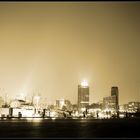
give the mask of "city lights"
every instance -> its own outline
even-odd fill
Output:
[[[88,84],[86,80],[84,80],[81,82],[81,86],[85,87],[89,85]]]
[[[0,138],[4,139],[11,138],[17,139],[38,138],[63,139],[84,138],[88,139],[93,138],[131,138],[140,138],[140,59],[140,2],[134,2],[93,2],[88,1],[82,2],[44,2],[2,2],[0,4]]]
[[[73,105],[69,100],[60,98],[56,100],[56,104],[52,102],[49,106],[46,106],[42,107],[41,96],[37,95],[32,97],[31,101],[24,100],[25,98],[25,94],[21,93],[19,97],[18,95],[17,98],[13,100],[9,103],[9,107],[5,108],[1,108],[0,113],[0,117],[6,116],[23,118],[21,117],[29,118],[27,117],[36,118],[53,118],[51,119],[60,118],[70,118],[75,119],[73,118],[78,118],[89,119],[87,118],[104,119],[114,118],[118,117],[119,118],[132,117],[136,116],[134,114],[140,107],[140,102],[128,102],[128,104],[122,105],[119,106],[119,88],[116,86],[111,87],[111,89],[110,96],[104,97],[102,101],[97,103],[89,104],[90,94],[90,88],[86,80],[83,80],[79,86],[78,84],[78,100],[77,104]],[[116,114],[119,110],[120,114]]]

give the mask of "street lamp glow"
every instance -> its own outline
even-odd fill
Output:
[[[84,87],[88,86],[88,84],[86,80],[85,80],[81,82],[81,86],[85,86]]]

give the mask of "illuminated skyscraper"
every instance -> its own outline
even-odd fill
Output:
[[[87,82],[85,81],[84,81],[80,84],[82,85],[78,85],[78,107],[79,113],[81,111],[85,111],[87,105],[89,105],[89,87]]]
[[[119,94],[118,87],[112,87],[111,90],[111,96],[115,96],[116,100],[116,112],[119,108]]]

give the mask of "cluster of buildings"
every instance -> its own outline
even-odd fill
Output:
[[[125,114],[128,113],[135,113],[139,111],[140,111],[140,102],[128,102],[128,104],[120,105],[119,104],[119,90],[117,86],[115,86],[111,87],[111,92],[110,96],[106,97],[104,97],[102,101],[98,103],[94,103],[90,105],[89,104],[89,87],[85,80],[84,82],[81,83],[81,85],[78,85],[78,101],[77,106],[78,104],[78,110],[79,114],[83,115],[81,114],[84,112],[89,116],[103,118],[120,117],[125,117]]]
[[[134,113],[138,111],[140,108],[140,102],[128,102],[128,104],[120,105],[119,104],[119,90],[117,86],[115,86],[111,87],[111,92],[110,96],[106,97],[105,96],[101,102],[89,104],[89,97],[90,93],[88,83],[84,81],[79,85],[78,86],[78,97],[77,104],[72,104],[69,100],[61,99],[56,100],[56,103],[52,105],[45,106],[41,106],[40,101],[40,96],[33,96],[32,101],[28,102],[26,100],[19,98],[12,100],[9,104],[5,104],[2,98],[0,98],[0,116],[7,116],[20,117],[18,116],[27,117],[88,117],[101,118],[105,118],[118,117],[118,115],[124,117],[126,112],[130,113]]]
[[[112,87],[111,90],[111,96],[105,97],[104,97],[102,102],[101,103],[97,103],[93,105],[89,105],[89,87],[87,82],[85,81],[84,81],[80,84],[82,85],[78,85],[78,110],[79,114],[83,115],[82,114],[84,111],[85,113],[85,114],[90,116],[92,115],[94,117],[103,117],[103,118],[107,117],[111,117],[112,114],[113,115],[117,115],[117,113],[119,110],[119,94],[118,87]],[[110,115],[110,116],[108,115],[107,115],[109,111]]]

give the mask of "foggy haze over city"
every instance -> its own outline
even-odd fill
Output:
[[[118,86],[119,90],[119,98],[120,104],[126,103],[129,101],[140,101],[140,66],[139,62],[140,58],[140,27],[140,3],[105,2],[78,2],[44,2],[40,3],[24,2],[20,3],[16,2],[0,2],[0,82],[0,96],[7,94],[8,98],[14,98],[20,94],[26,94],[28,99],[34,94],[39,94],[44,102],[50,103],[62,98],[70,100],[73,103],[77,103],[77,98],[78,86],[83,80],[87,80],[90,90],[90,103],[101,101],[103,97],[110,95],[112,85],[113,86]]]

